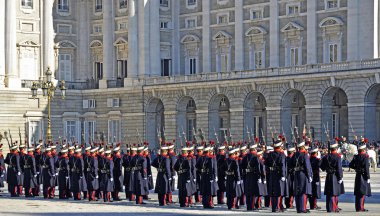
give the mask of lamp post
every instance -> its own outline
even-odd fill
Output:
[[[66,93],[65,81],[61,79],[59,86],[55,86],[53,82],[52,81],[52,73],[50,69],[50,67],[49,66],[47,70],[45,73],[45,80],[41,83],[39,85],[35,82],[34,81],[31,90],[33,99],[37,98],[37,92],[39,88],[39,86],[42,90],[43,96],[48,98],[48,122],[46,138],[47,142],[52,140],[51,125],[51,101],[54,97],[55,90],[58,88],[61,90],[61,95],[62,99],[65,99]]]

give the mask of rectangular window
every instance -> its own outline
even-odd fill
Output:
[[[126,30],[128,25],[127,22],[121,22],[120,24],[119,22],[118,29],[121,30]]]
[[[256,20],[264,18],[262,16],[262,11],[260,10],[254,10],[252,11],[251,12],[251,20]]]
[[[119,9],[124,9],[128,7],[128,0],[119,0]]]
[[[160,24],[160,28],[163,29],[168,29],[169,27],[169,22],[165,21],[161,21]]]
[[[58,24],[58,33],[63,34],[69,34],[73,33],[71,31],[72,27],[71,29],[72,26],[70,25],[66,25]]]
[[[256,69],[260,69],[263,68],[263,52],[261,51],[256,51],[255,54],[255,67]]]
[[[107,98],[107,107],[111,108],[114,107],[119,107],[120,105],[120,99],[118,98]]]
[[[339,121],[338,122],[338,117],[337,113],[332,113],[332,127],[331,136],[335,138],[339,133],[338,129],[339,127],[338,123]]]
[[[196,64],[197,62],[195,58],[191,58],[189,59],[190,63],[189,61],[190,65],[189,63],[190,67],[190,74],[196,74],[196,69],[197,65]]]
[[[108,123],[108,142],[111,143],[116,143],[120,141],[120,120],[109,120]]]
[[[93,30],[95,34],[99,34],[102,33],[102,25],[94,25]]]
[[[68,81],[72,81],[72,68],[71,55],[69,54],[59,54],[58,62],[59,64],[58,68],[59,74],[59,79],[62,80]]]
[[[192,140],[193,138],[193,129],[196,128],[196,119],[194,118],[189,118],[187,121],[187,138],[188,140]]]
[[[73,141],[80,141],[79,137],[78,136],[78,132],[77,121],[71,120],[70,121],[66,121],[65,134],[65,136],[68,140]]]
[[[291,48],[290,51],[290,66],[295,66],[299,65],[298,56],[299,52],[299,48],[297,47],[293,47],[295,48]]]
[[[61,12],[69,12],[69,0],[58,0],[58,11]]]
[[[262,128],[262,117],[258,116],[255,116],[253,119],[253,133],[255,134],[252,134],[256,136],[254,137],[260,137],[263,135],[261,134]]]
[[[160,6],[163,7],[168,7],[169,5],[169,0],[160,0]]]
[[[41,126],[41,122],[39,121],[31,121],[29,122],[28,133],[28,139],[30,144],[34,144],[38,143],[39,140],[42,139]]]
[[[227,24],[228,22],[228,15],[219,15],[218,18],[217,23],[220,24]]]
[[[85,129],[85,142],[88,143],[93,143],[95,138],[95,137],[96,123],[95,121],[85,121],[84,125]]]
[[[95,0],[95,12],[102,12],[102,8],[103,0]]]
[[[103,78],[103,63],[101,62],[96,62],[94,63],[94,67],[95,79],[98,80],[99,80]]]
[[[287,15],[291,16],[294,15],[298,15],[300,11],[299,10],[299,6],[297,5],[288,5]]]
[[[221,72],[225,72],[228,71],[228,56],[225,54],[221,54],[220,58],[221,57],[220,65],[221,63]]]
[[[117,67],[118,71],[117,78],[126,78],[127,76],[127,60],[118,60],[117,63]]]
[[[170,76],[171,72],[171,59],[161,59],[161,76]]]
[[[194,19],[188,19],[186,22],[186,28],[195,28],[196,26],[196,20]]]
[[[332,63],[337,62],[338,54],[338,45],[336,44],[329,44],[329,63]]]
[[[326,3],[326,10],[329,9],[339,8],[338,7],[338,0],[327,0]]]
[[[21,0],[21,6],[24,8],[33,8],[33,0]]]
[[[297,114],[292,114],[291,118],[292,128],[298,128],[299,130],[299,115]]]
[[[22,23],[21,26],[22,31],[27,32],[33,32],[34,30],[34,24],[32,23]]]
[[[192,6],[192,5],[196,5],[196,0],[187,0],[187,5]]]

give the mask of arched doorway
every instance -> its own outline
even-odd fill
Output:
[[[305,97],[301,91],[294,89],[292,89],[285,93],[282,99],[281,106],[281,128],[276,130],[284,135],[289,143],[293,140],[292,132],[296,139],[302,138],[302,133],[303,127],[306,123],[306,111],[305,107],[306,103]]]
[[[368,90],[365,100],[365,135],[370,141],[374,140],[379,141],[380,139],[380,84],[377,84],[373,86]]]
[[[347,105],[348,101],[346,93],[340,88],[336,87],[332,87],[327,89],[325,93],[322,98],[322,136],[323,140],[327,139],[326,135],[326,131],[330,132],[329,133],[330,139],[332,139],[338,136],[343,136],[348,137],[348,129],[349,125],[348,118],[348,109]]]
[[[158,147],[159,145],[159,140],[158,136],[164,137],[165,122],[164,113],[164,106],[161,100],[157,98],[152,98],[149,102],[146,108],[146,138],[150,144],[151,147]]]
[[[192,141],[194,137],[193,136],[194,132],[197,128],[196,123],[196,105],[194,99],[190,97],[186,96],[179,100],[177,107],[177,127],[178,135],[179,137],[180,135],[182,140],[185,136],[187,140]],[[178,144],[181,142],[177,143]]]
[[[267,117],[266,106],[267,106],[266,101],[264,97],[261,93],[257,92],[251,92],[247,97],[244,103],[244,136],[245,140],[249,140],[248,134],[252,140],[253,137],[259,137],[261,141],[264,135],[266,134],[266,121]]]
[[[228,132],[230,128],[230,103],[228,99],[225,95],[221,94],[220,94],[213,96],[213,97],[210,102],[209,107],[209,139],[215,140],[217,135],[220,143],[222,143],[225,141],[225,137]]]

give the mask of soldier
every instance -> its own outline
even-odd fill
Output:
[[[293,157],[296,150],[295,147],[289,147],[287,150],[288,154],[286,158],[287,168],[287,183],[289,191],[289,193],[287,197],[285,199],[285,205],[287,209],[292,209],[294,208],[293,204],[294,200],[294,186],[293,188],[294,182],[294,170],[291,168],[290,163],[292,157]]]
[[[43,193],[44,199],[53,199],[52,192],[53,187],[55,187],[54,177],[56,172],[55,173],[54,159],[51,153],[51,148],[49,147],[45,149],[45,152],[42,157],[41,163],[42,173],[41,171],[42,177],[43,189]]]
[[[1,189],[4,188],[4,183],[6,180],[7,173],[6,170],[4,160],[3,152],[2,148],[3,144],[0,144],[0,192],[2,192]]]
[[[100,163],[104,158],[105,157],[104,152],[104,148],[102,147],[100,147],[97,152],[97,156],[96,156],[98,160],[98,176],[99,176],[98,180],[99,186],[95,193],[96,198],[99,199],[103,198],[102,195],[100,188],[101,180],[101,176],[102,178],[100,167]]]
[[[82,154],[82,149],[80,148],[76,148],[74,156],[69,162],[71,174],[70,185],[70,190],[73,194],[74,198],[74,200],[81,200],[81,192],[83,191],[87,191],[86,178],[85,180],[84,171],[84,164]]]
[[[241,150],[236,152],[237,156],[237,159],[239,163],[240,173],[242,179],[246,178],[245,177],[245,170],[243,170],[241,165],[242,163],[243,158],[248,154],[247,143],[245,143],[242,147],[239,143],[240,149]],[[243,180],[239,186],[240,188],[241,186],[242,193],[238,200],[239,201],[239,205],[245,205],[246,197],[244,189],[244,182]]]
[[[325,182],[325,188],[324,193],[326,196],[326,206],[327,212],[339,212],[338,203],[338,197],[342,194],[344,194],[343,173],[341,159],[337,152],[338,147],[338,143],[330,145],[330,153],[323,158],[321,163],[321,167],[320,167],[322,171],[326,171],[327,174]]]
[[[133,175],[133,183],[132,187],[133,187],[132,193],[136,195],[136,204],[147,204],[143,202],[143,196],[145,196],[149,194],[148,186],[147,173],[147,162],[145,157],[144,156],[144,152],[145,146],[141,146],[137,148],[137,154],[132,158],[131,163],[131,175]]]
[[[219,189],[217,193],[217,203],[220,204],[225,204],[224,199],[224,194],[226,190],[226,185],[225,176],[226,178],[225,172],[220,170],[222,166],[223,162],[224,164],[226,159],[225,150],[225,145],[218,147],[218,153],[216,156],[217,163],[218,169],[218,185]]]
[[[189,198],[191,197],[193,190],[191,184],[193,180],[193,178],[191,170],[191,160],[188,156],[188,152],[189,148],[185,147],[181,149],[182,154],[178,156],[178,160],[177,158],[175,165],[174,163],[174,170],[177,172],[178,176],[178,195],[179,199],[180,207],[189,207]]]
[[[197,193],[197,179],[196,162],[196,158],[194,154],[194,146],[191,146],[192,147],[187,147],[189,148],[189,152],[188,157],[191,163],[190,168],[191,166],[191,175],[192,179],[191,183],[192,189],[192,194],[189,198],[189,205],[193,205],[192,196],[193,195]],[[190,146],[190,142],[189,144],[188,142],[188,146]]]
[[[196,167],[196,192],[194,194],[196,203],[200,203],[201,202],[200,187],[200,183],[201,173]],[[197,153],[195,156],[195,164],[199,163],[198,162],[198,160],[203,160],[204,154],[203,152],[204,148],[203,146],[198,146],[196,147]]]
[[[170,158],[167,153],[168,149],[167,145],[160,148],[161,153],[153,160],[152,165],[152,166],[156,168],[158,173],[157,174],[155,189],[155,193],[159,194],[158,195],[159,205],[163,206],[167,205],[166,198],[167,194],[171,192],[171,186],[170,182],[172,177],[171,170],[170,162]]]
[[[124,179],[123,184],[125,187],[126,198],[130,200],[128,201],[135,201],[134,194],[132,193],[133,189],[131,182],[133,182],[133,177],[131,174],[131,162],[130,164],[131,159],[135,156],[137,152],[137,148],[135,147],[131,147],[133,148],[128,149],[126,154],[123,156],[123,160],[122,165],[124,168]]]
[[[213,209],[214,207],[213,201],[213,197],[216,196],[218,188],[217,180],[217,164],[216,159],[213,153],[213,149],[212,147],[208,147],[204,149],[205,151],[205,156],[199,160],[197,162],[196,167],[197,169],[200,173],[200,193],[202,196],[202,204],[205,209]]]
[[[167,203],[172,204],[174,203],[172,197],[172,193],[175,189],[175,185],[176,173],[174,170],[174,165],[176,161],[177,157],[175,152],[174,149],[174,145],[173,143],[169,143],[168,148],[168,153],[170,160],[171,173],[172,175],[170,182],[170,187],[171,191],[167,194],[166,199]]]
[[[113,160],[114,166],[113,174],[114,180],[114,190],[112,194],[113,200],[114,201],[121,201],[121,200],[119,196],[119,192],[123,192],[123,185],[122,166],[122,157],[120,152],[120,144],[118,144],[119,146],[118,146],[113,150],[114,154]]]
[[[369,157],[366,151],[367,146],[364,144],[358,147],[358,155],[355,155],[353,159],[350,163],[349,166],[350,168],[355,170],[356,171],[355,182],[354,192],[355,198],[355,206],[356,212],[367,212],[368,210],[364,208],[365,198],[365,196],[371,196],[370,173],[369,168],[370,166],[369,161]]]
[[[242,194],[242,191],[240,185],[242,182],[240,172],[239,161],[238,157],[239,152],[239,148],[235,149],[233,149],[228,152],[229,156],[225,162],[221,164],[222,167],[218,170],[225,172],[226,178],[226,186],[227,206],[230,211],[233,208],[239,209],[239,205],[238,200]]]
[[[98,159],[97,155],[98,147],[97,147],[90,149],[90,156],[89,156],[87,161],[88,163],[85,169],[87,170],[86,181],[87,181],[88,197],[89,201],[98,201],[97,197],[95,195],[96,192],[99,188],[99,183],[98,164]]]
[[[246,195],[247,207],[247,211],[256,211],[257,209],[255,206],[259,197],[263,195],[263,179],[265,179],[265,170],[262,170],[260,164],[260,160],[257,154],[257,144],[250,145],[250,153],[245,156],[242,161],[242,168],[246,174],[244,178],[244,186]]]
[[[271,198],[272,212],[280,212],[284,211],[279,207],[282,205],[281,201],[281,197],[285,195],[286,183],[286,167],[285,156],[282,152],[282,142],[283,141],[279,140],[274,143],[274,151],[269,153],[265,161],[265,165],[268,170],[267,176],[268,184],[268,194]]]
[[[55,144],[57,145],[53,145],[53,143],[50,144],[52,144],[51,147],[52,151],[51,152],[54,159],[54,165],[58,160],[59,158],[58,153],[56,148],[58,143]],[[54,187],[52,189],[51,194],[52,192],[51,196],[55,197],[55,187],[58,186],[58,171],[57,169],[54,177]]]
[[[262,205],[261,207],[262,201],[262,196],[266,196],[268,195],[267,190],[266,172],[265,166],[264,164],[263,151],[262,149],[257,149],[257,156],[259,160],[259,162],[261,174],[262,183],[261,184],[259,183],[260,194],[259,195],[256,202],[255,206],[257,210],[258,210],[262,209]]]
[[[10,191],[11,197],[16,197],[20,195],[17,193],[18,189],[18,181],[20,181],[21,171],[19,154],[17,150],[17,147],[18,146],[14,145],[10,147],[10,153],[7,154],[5,161],[6,164],[8,164],[7,177],[8,189],[9,193]]]
[[[149,143],[145,143],[146,147],[144,149],[144,156],[146,160],[147,164],[147,168],[148,184],[148,190],[150,190],[154,189],[154,185],[153,180],[151,166],[151,157],[149,152],[149,148],[148,147]],[[142,197],[147,200],[149,199],[148,195]]]
[[[17,190],[19,190],[16,192],[20,195],[23,195],[22,190],[23,192],[24,176],[24,172],[25,156],[27,155],[26,146],[23,144],[22,143],[19,147],[20,166],[21,170],[21,174],[19,178],[20,178]],[[17,141],[16,140],[15,145],[17,145]]]
[[[24,176],[24,180],[25,196],[28,197],[33,197],[32,189],[38,186],[36,177],[37,179],[36,163],[34,155],[34,148],[30,148],[26,151],[29,153],[24,156],[23,169]]]
[[[305,142],[297,144],[298,150],[290,160],[289,166],[294,172],[294,193],[296,204],[297,213],[306,213],[310,212],[306,208],[307,196],[311,194],[312,170],[309,158],[306,149]]]
[[[34,154],[36,163],[36,167],[37,179],[36,177],[37,182],[37,186],[32,190],[33,192],[33,196],[39,196],[40,190],[40,186],[42,183],[41,167],[41,163],[42,157],[41,148],[43,144],[41,139],[39,143],[35,148],[35,150]]]
[[[105,150],[105,156],[100,159],[99,162],[99,167],[100,175],[99,180],[100,178],[99,186],[103,196],[104,202],[112,202],[111,197],[111,191],[112,193],[114,188],[113,167],[113,160],[111,156],[111,150],[107,150],[106,152]]]
[[[90,154],[91,148],[91,146],[87,146],[84,150],[84,154],[82,155],[84,163],[84,176],[87,176],[87,170],[86,168],[87,158],[91,158],[91,152]],[[88,194],[87,192],[87,188],[86,191],[83,191],[83,199],[87,199]]]
[[[317,199],[319,199],[321,198],[321,194],[320,175],[320,170],[321,160],[322,159],[318,158],[318,154],[319,150],[318,147],[314,147],[311,151],[310,161],[312,169],[313,176],[312,183],[312,194],[313,195],[309,196],[310,209],[312,210],[316,209],[317,210],[321,209],[317,204]]]
[[[67,199],[69,198],[70,178],[70,170],[68,153],[68,149],[62,149],[60,153],[60,156],[57,162],[55,163],[55,167],[58,173],[57,179],[58,179],[59,199]]]

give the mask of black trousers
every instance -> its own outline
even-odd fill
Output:
[[[366,195],[356,195],[355,198],[355,207],[356,211],[362,211],[364,210],[365,196]]]
[[[257,197],[256,196],[246,195],[246,201],[247,211],[250,211],[256,209],[255,205],[257,201]]]
[[[306,208],[307,198],[306,194],[301,194],[303,195],[296,195],[295,197],[296,205],[297,213],[301,213],[306,211]]]

